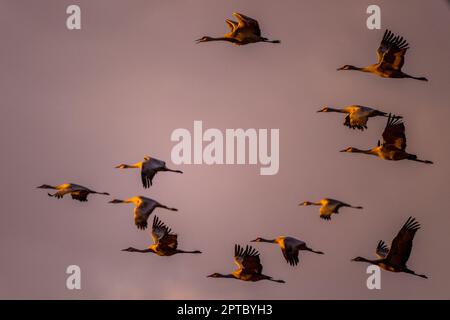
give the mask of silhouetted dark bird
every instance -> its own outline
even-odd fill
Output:
[[[246,281],[254,281],[267,280],[280,283],[284,283],[284,280],[274,280],[272,277],[262,274],[263,267],[260,261],[259,252],[250,246],[246,246],[245,251],[240,245],[235,245],[235,250],[234,259],[235,263],[239,268],[230,274],[226,274],[214,273],[207,277],[220,278],[228,278],[241,280]]]
[[[390,250],[383,241],[379,241],[377,246],[376,253],[379,259],[375,260],[371,260],[361,257],[356,257],[351,261],[364,262],[376,265],[385,270],[393,272],[403,272],[424,278],[428,278],[426,275],[418,274],[408,268],[406,264],[410,256],[412,249],[413,241],[416,231],[420,229],[420,225],[413,217],[409,217],[392,242]]]
[[[159,256],[171,256],[175,254],[182,253],[187,253],[198,254],[202,253],[198,250],[190,251],[181,250],[176,247],[178,247],[177,234],[171,233],[171,229],[165,225],[162,221],[159,220],[157,216],[154,216],[152,228],[152,236],[154,244],[150,246],[146,249],[138,249],[130,247],[121,251],[134,252],[147,253],[149,252],[157,254]]]

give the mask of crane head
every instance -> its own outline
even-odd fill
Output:
[[[337,69],[338,71],[343,70],[357,70],[359,69],[351,65],[345,65]]]

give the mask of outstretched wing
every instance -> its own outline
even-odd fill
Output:
[[[283,255],[286,260],[291,266],[295,266],[298,265],[299,261],[299,248],[295,246],[287,246],[285,245],[282,249],[282,251]]]
[[[156,215],[153,220],[152,231],[152,235],[153,241],[157,246],[165,248],[176,249],[178,244],[177,241],[177,235],[172,233],[170,228],[165,225]]]
[[[226,22],[228,26],[232,33],[233,32],[236,30],[236,29],[238,25],[238,22],[232,21],[234,20],[226,19]]]
[[[260,262],[259,252],[252,247],[247,245],[245,250],[239,245],[235,245],[235,253],[234,260],[237,265],[242,273],[249,274],[261,274],[263,268]]]
[[[72,194],[71,195],[72,199],[78,200],[82,202],[86,202],[87,201],[87,197],[89,194],[89,192],[87,191],[74,191],[70,193]]]
[[[333,208],[327,205],[322,205],[319,211],[320,213],[320,218],[324,219],[325,220],[331,220],[331,216],[333,213]]]
[[[64,190],[60,190],[53,194],[48,193],[48,195],[52,197],[57,197],[55,198],[59,199],[63,198],[66,194],[71,192],[71,190],[69,189],[62,189]]]
[[[233,13],[233,15],[237,18],[239,22],[237,28],[241,28],[243,29],[247,28],[251,30],[256,36],[261,36],[261,32],[258,21],[242,14],[238,13]]]
[[[388,145],[395,146],[397,149],[404,150],[406,149],[406,142],[405,127],[403,121],[399,117],[389,114],[386,126],[382,135],[383,139],[383,145]]]
[[[152,212],[152,210],[146,210],[141,206],[134,208],[134,218],[135,224],[137,227],[137,228],[142,230],[146,229],[148,225],[147,221],[149,217]]]
[[[386,257],[389,262],[395,265],[399,265],[401,266],[406,265],[407,260],[409,259],[412,248],[413,240],[416,232],[420,229],[420,225],[414,218],[410,217],[408,219],[392,242],[391,247]]]
[[[155,158],[151,158],[147,155],[144,159],[146,160],[143,164],[141,171],[141,178],[144,188],[148,188],[152,185],[152,181],[157,172],[162,170],[161,169],[166,169],[166,163],[163,161]]]
[[[386,257],[389,251],[389,248],[383,240],[380,240],[378,243],[376,250],[376,254],[378,258],[383,259]]]
[[[368,113],[360,109],[364,108],[360,106],[350,107],[350,111],[345,118],[345,120],[344,125],[350,127],[348,128],[357,129],[362,130],[367,129]]]
[[[356,118],[352,118],[350,114],[345,117],[344,126],[346,126],[352,129],[358,129],[362,131],[367,128],[366,123],[367,125],[367,118],[357,119]]]
[[[378,60],[378,64],[384,68],[387,69],[401,70],[404,63],[404,56],[406,52],[409,47],[407,41],[403,37],[399,36],[395,36],[390,30],[386,30],[384,34],[380,45],[377,51]]]
[[[146,169],[142,168],[141,171],[141,177],[142,183],[144,188],[148,188],[152,185],[152,181],[157,172],[158,171],[156,171],[152,169]]]

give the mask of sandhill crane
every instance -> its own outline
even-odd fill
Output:
[[[63,198],[66,194],[70,194],[72,198],[79,201],[84,202],[88,201],[87,196],[91,194],[110,195],[106,192],[99,192],[95,191],[83,186],[71,183],[67,183],[54,186],[45,184],[36,188],[46,189],[59,190],[53,194],[47,193],[51,197],[55,197],[59,199]]]
[[[367,122],[370,117],[374,117],[379,116],[388,117],[387,113],[368,107],[357,105],[351,105],[345,107],[341,109],[337,109],[329,107],[324,107],[316,112],[332,112],[343,113],[347,114],[343,125],[353,129],[358,129],[362,131],[367,128]],[[401,116],[397,116],[397,118],[402,118]]]
[[[154,216],[151,235],[153,239],[154,244],[150,246],[146,249],[138,249],[130,247],[121,251],[146,253],[149,252],[157,254],[159,256],[171,256],[175,254],[182,253],[187,253],[198,254],[202,253],[198,250],[190,251],[181,250],[177,248],[178,244],[177,238],[178,236],[177,234],[171,233],[171,229],[164,224],[157,216]]]
[[[363,209],[363,207],[359,206],[353,206],[349,204],[345,203],[341,201],[328,198],[324,198],[324,199],[319,200],[319,202],[315,202],[305,201],[299,204],[301,206],[309,206],[313,205],[317,206],[321,206],[320,211],[320,218],[327,220],[330,220],[333,213],[338,214],[339,209],[343,207],[347,207],[357,209]]]
[[[140,196],[135,196],[124,200],[114,199],[108,203],[131,203],[135,205],[134,214],[134,218],[135,224],[137,228],[142,230],[146,229],[148,224],[147,221],[152,212],[157,208],[162,208],[173,211],[179,211],[175,208],[171,208],[161,204],[154,200],[146,197]]]
[[[152,185],[152,181],[157,172],[161,172],[166,171],[178,173],[184,173],[179,170],[174,170],[167,168],[166,164],[164,161],[154,158],[149,157],[151,156],[144,156],[144,161],[136,163],[131,165],[125,164],[120,164],[114,168],[124,169],[131,168],[136,168],[141,170],[141,178],[144,188],[148,188]]]
[[[426,275],[418,274],[408,268],[406,264],[410,256],[412,249],[413,241],[416,231],[420,229],[420,224],[414,219],[416,218],[409,217],[406,222],[393,240],[390,250],[383,241],[379,241],[377,246],[376,253],[379,259],[375,260],[372,260],[361,257],[356,257],[351,261],[364,262],[376,265],[385,270],[393,272],[404,272],[424,278],[428,278]]]
[[[206,36],[196,40],[198,43],[214,41],[227,41],[232,43],[236,45],[244,45],[252,43],[260,42],[275,43],[280,43],[280,40],[270,40],[266,38],[261,36],[261,31],[259,25],[257,21],[249,17],[239,13],[232,13],[237,18],[238,22],[227,19],[226,22],[229,28],[230,28],[230,32],[221,37],[216,38],[212,37]]]
[[[214,278],[228,278],[241,280],[246,281],[254,281],[267,280],[280,283],[285,283],[285,280],[276,280],[269,276],[262,274],[263,267],[260,262],[259,252],[252,247],[247,245],[245,251],[240,245],[235,245],[234,258],[234,262],[239,268],[230,274],[226,274],[214,273],[208,276]]]
[[[381,77],[388,78],[410,78],[423,81],[429,81],[424,77],[415,77],[402,72],[401,69],[404,63],[404,57],[408,47],[408,42],[398,35],[396,37],[390,30],[386,30],[384,34],[380,45],[377,51],[378,63],[362,68],[350,65],[346,65],[336,70],[356,70],[364,72],[372,73]]]
[[[382,159],[395,161],[402,160],[410,160],[428,164],[432,164],[434,162],[427,160],[419,160],[416,155],[405,152],[406,146],[405,124],[397,117],[393,116],[390,114],[388,118],[386,126],[382,135],[383,142],[378,141],[378,146],[368,150],[361,150],[353,147],[349,147],[340,151],[340,152],[359,153],[367,154],[376,156]]]
[[[280,236],[274,239],[269,240],[259,237],[250,242],[262,242],[278,244],[282,252],[284,257],[288,263],[292,266],[296,266],[299,262],[299,250],[309,251],[318,254],[323,254],[323,252],[314,250],[308,247],[305,242],[292,237]]]

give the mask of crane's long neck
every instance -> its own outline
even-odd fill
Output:
[[[116,204],[119,203],[132,203],[136,205],[134,206],[138,206],[139,204],[139,200],[140,202],[139,198],[138,198],[134,197],[136,198],[131,198],[124,200],[119,199],[115,199],[109,202],[112,203]]]
[[[233,43],[239,42],[237,40],[231,37],[221,36],[223,37],[208,37],[208,40],[204,42],[221,41],[225,41]]]
[[[55,186],[53,186],[45,184],[40,186],[37,188],[48,189],[56,190],[58,188]]]
[[[373,155],[377,155],[379,154],[375,151],[377,150],[371,149],[362,150],[360,149],[354,148],[349,152],[354,153],[359,153]]]
[[[143,249],[139,249],[131,247],[128,248],[121,251],[133,252],[144,253],[150,253],[148,252],[154,253],[155,251],[151,248]]]
[[[362,257],[358,257],[352,261],[361,262],[363,262],[376,265],[379,265],[383,259],[376,260],[372,260]]]
[[[342,109],[338,109],[329,107],[328,108],[326,112],[330,112],[343,113],[348,113],[344,110]]]
[[[277,243],[277,239],[270,239],[272,240],[268,239],[261,238],[260,237],[259,242],[274,243]]]
[[[302,203],[302,205],[307,206],[322,206],[322,203],[320,202],[316,202],[304,201],[306,202]]]
[[[217,273],[215,276],[215,277],[220,278],[229,278],[236,279],[236,277],[232,274],[221,274]]]
[[[136,168],[138,169],[142,167],[142,163],[140,161],[139,163],[131,164],[132,165],[125,164],[121,164],[116,167],[117,168],[123,169]]]

